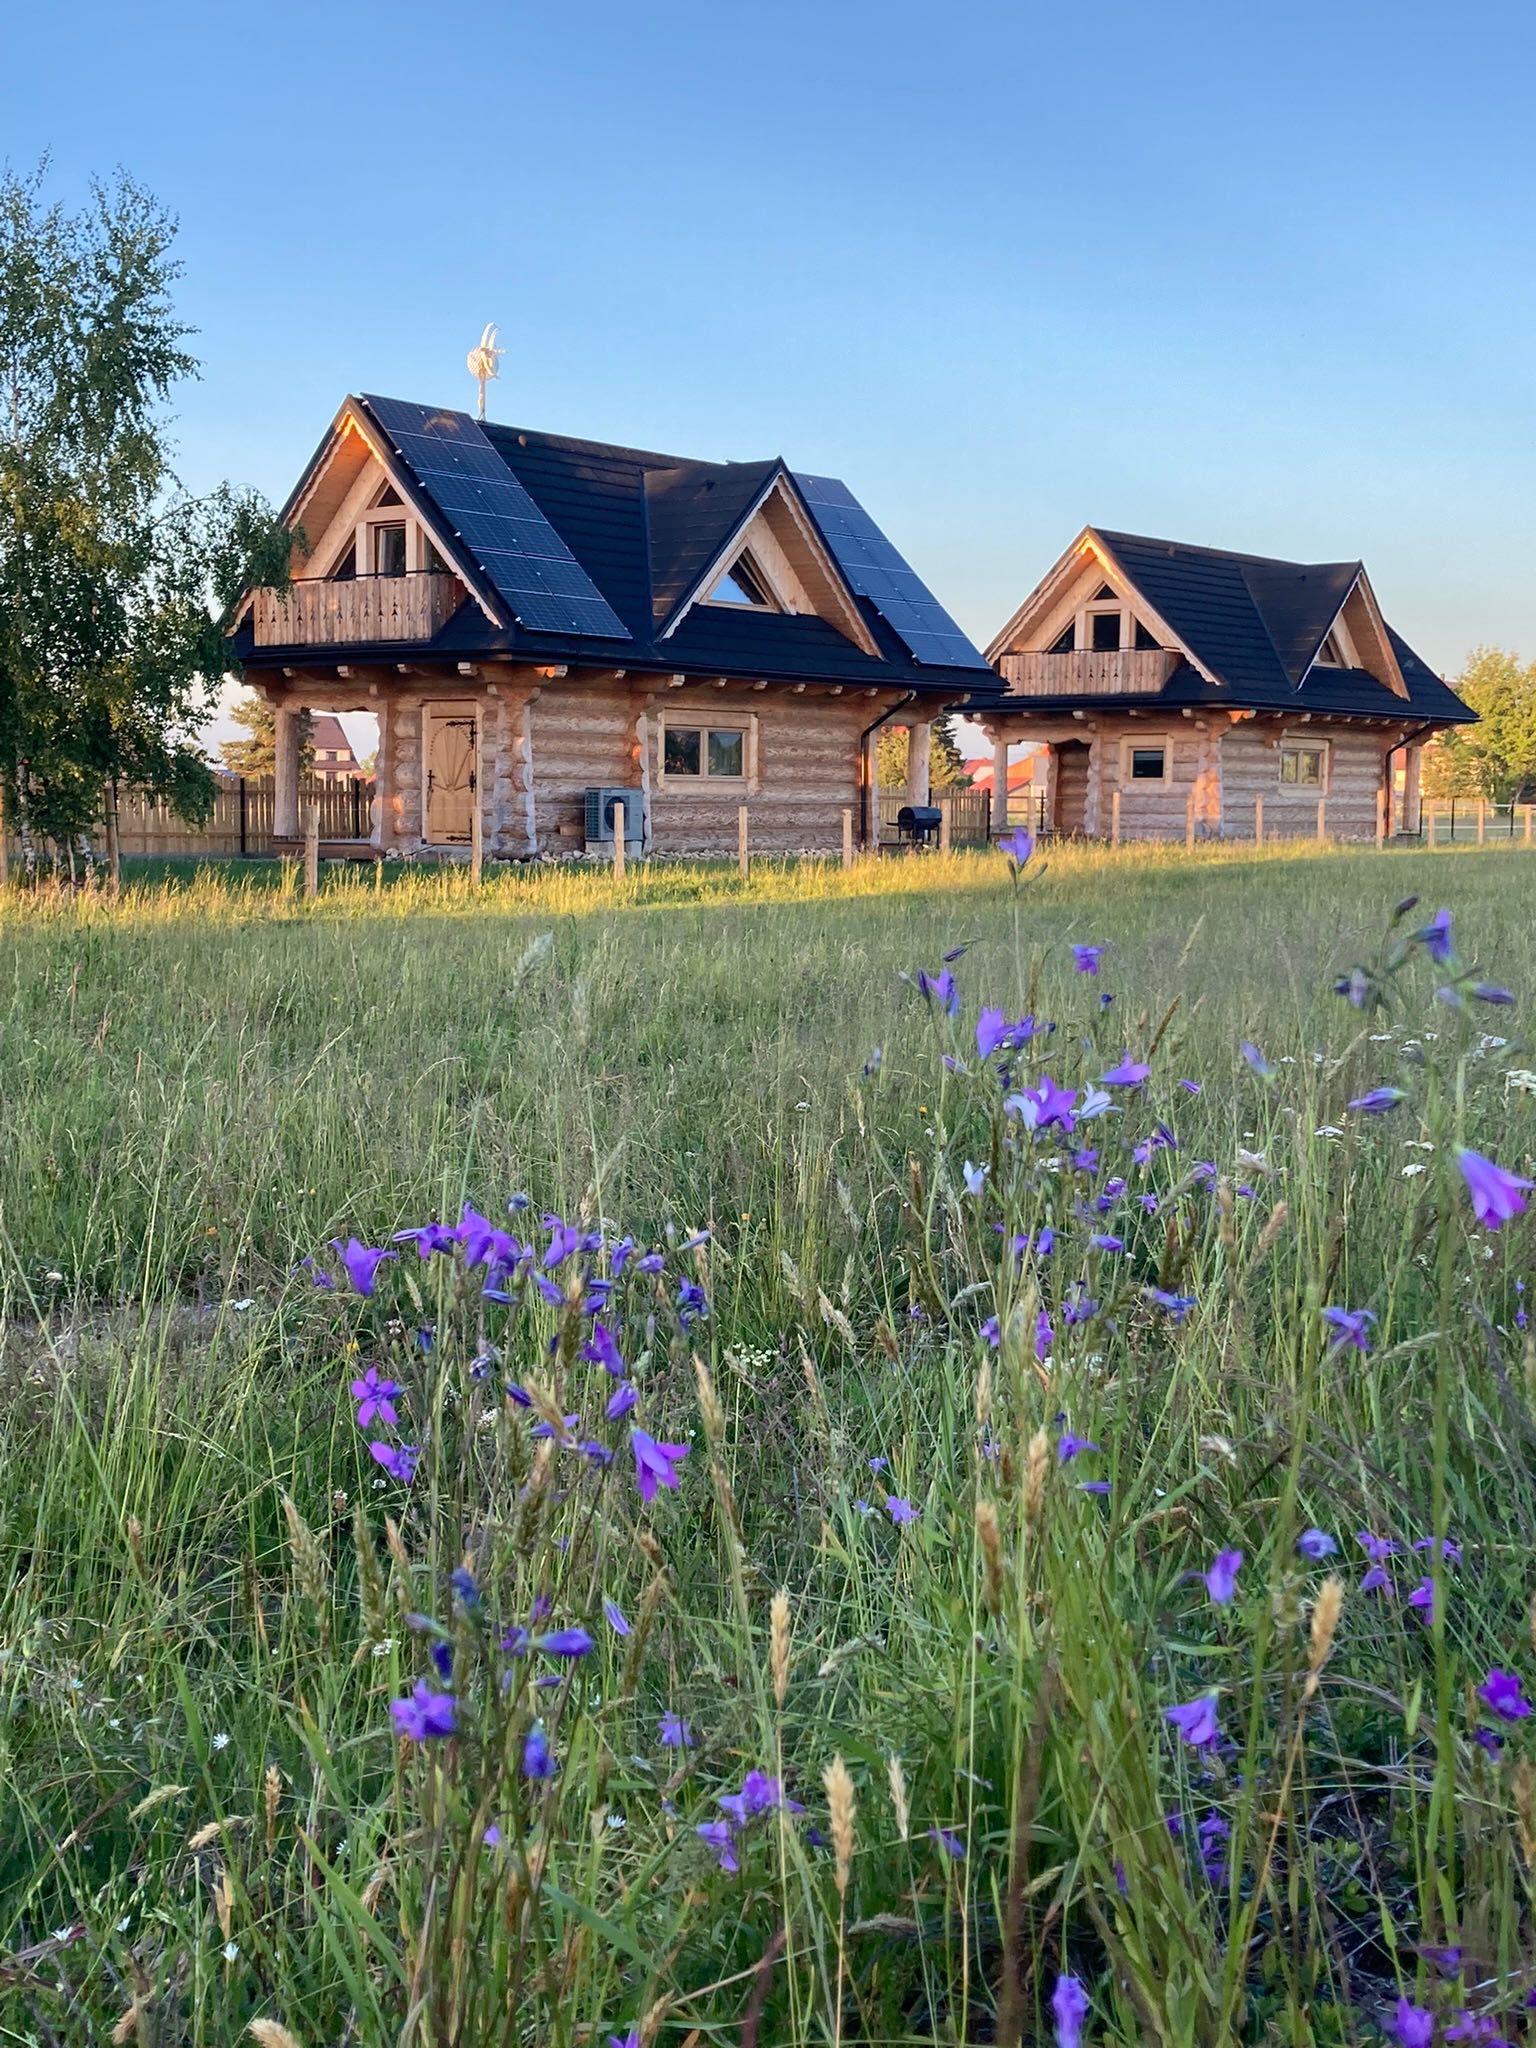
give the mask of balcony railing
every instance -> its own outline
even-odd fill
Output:
[[[364,645],[379,642],[424,642],[430,640],[453,613],[464,594],[457,577],[440,571],[424,571],[396,576],[371,575],[341,580],[302,579],[292,582],[286,592],[265,586],[255,593],[252,615],[255,641],[258,646]]]
[[[1001,674],[1010,694],[1042,697],[1132,695],[1154,694],[1163,688],[1179,658],[1175,651],[1159,649],[1126,649],[1109,652],[1026,652],[1002,656]]]

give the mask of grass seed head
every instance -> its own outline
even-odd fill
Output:
[[[770,1611],[770,1665],[772,1686],[776,1705],[782,1710],[788,1689],[791,1645],[791,1609],[787,1590],[780,1590],[772,1599]]]
[[[846,1894],[854,1847],[856,1802],[853,1781],[841,1757],[837,1755],[823,1773],[823,1781],[828,1800],[830,1826],[835,1860],[835,1880],[840,1898]]]
[[[1025,1513],[1029,1524],[1036,1525],[1041,1518],[1050,1466],[1050,1442],[1046,1430],[1042,1427],[1036,1431],[1029,1444],[1025,1486]]]
[[[1336,1574],[1326,1579],[1318,1592],[1313,1609],[1310,1635],[1309,1666],[1306,1695],[1309,1699],[1316,1691],[1321,1671],[1331,1651],[1342,1610],[1345,1589],[1343,1580]]]
[[[280,2022],[271,2019],[259,2018],[250,2023],[248,2030],[249,2037],[259,2044],[259,2048],[303,2048],[298,2038]]]
[[[901,1759],[893,1753],[888,1759],[887,1768],[888,1783],[900,1839],[904,1841],[908,1839],[910,1818],[907,1788]]]
[[[1003,1591],[1003,1568],[1001,1535],[997,1505],[991,1498],[982,1498],[976,1502],[975,1524],[984,1564],[984,1602],[994,1616],[1000,1611]]]

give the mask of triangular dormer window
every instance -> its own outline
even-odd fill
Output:
[[[1329,632],[1317,657],[1317,662],[1321,665],[1342,668],[1348,668],[1354,665],[1337,628]]]
[[[709,591],[706,601],[712,604],[732,605],[764,610],[778,610],[766,581],[748,553],[743,552],[716,581]]]

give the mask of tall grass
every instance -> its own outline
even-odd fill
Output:
[[[0,2013],[15,2039],[233,2042],[264,2017],[315,2043],[1044,2041],[1059,1978],[1082,1984],[1091,2041],[1377,2041],[1402,1997],[1448,2026],[1524,2027],[1533,1810],[1524,1724],[1499,1722],[1476,1696],[1492,1665],[1531,1678],[1525,1614],[1536,1517],[1526,1220],[1476,1231],[1450,1151],[1464,1140],[1525,1171],[1531,1114],[1507,1010],[1440,1005],[1424,947],[1379,936],[1392,897],[1437,889],[1488,977],[1531,986],[1530,890],[1512,856],[1303,856],[1065,856],[1018,892],[994,861],[960,857],[865,870],[673,871],[503,879],[472,902],[459,877],[339,885],[313,908],[237,877],[131,890],[122,905],[7,900],[0,1383]],[[547,1210],[602,1238],[509,1308],[455,1254],[385,1261],[373,1296],[351,1293],[327,1243],[457,1215],[465,1200],[543,1250]],[[979,1001],[1056,1024],[1004,1061],[1080,1091],[1130,1051],[1153,1071],[1109,1116],[1034,1142],[972,1033]],[[604,1305],[640,1405],[610,1423],[586,1294],[625,1232],[662,1250],[661,1274],[624,1272]],[[451,1740],[397,1738],[388,1707],[420,1680],[460,1702]],[[399,1429],[358,1431],[345,1386],[371,1364],[401,1384]],[[628,1427],[688,1448],[677,1490],[638,1496]],[[956,1021],[899,978],[964,943]],[[509,1629],[582,1625],[595,1647],[576,1659],[499,1647]],[[1387,1007],[1356,1013],[1328,985],[1357,958],[1380,969]],[[1164,1711],[1215,1691],[1222,1743],[1185,1744]],[[1390,1593],[1364,1591],[1357,1529],[1395,1542]],[[1199,1575],[1223,1548],[1245,1553],[1234,1600],[1215,1605]],[[408,1486],[373,1462],[368,1438],[421,1445]],[[1322,1309],[1372,1309],[1368,1351],[1340,1344]],[[1345,1105],[1387,1080],[1408,1100],[1377,1119]],[[1070,941],[1109,944],[1099,977],[1073,972]],[[760,1813],[721,1808],[754,1769]],[[525,1774],[536,1722],[558,1771]],[[1296,1549],[1310,1527],[1341,1546],[1319,1562]],[[691,1747],[664,1746],[662,1715],[690,1723]],[[1161,1118],[1179,1142],[1132,1158]]]

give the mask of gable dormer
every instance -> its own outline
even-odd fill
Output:
[[[1404,699],[1410,694],[1389,634],[1365,572],[1361,568],[1313,659],[1312,669],[1362,671]]]
[[[833,627],[867,655],[878,658],[879,651],[847,582],[783,470],[776,469],[743,519],[739,521],[669,617],[660,637],[668,639],[695,606],[791,616],[813,616]]]

